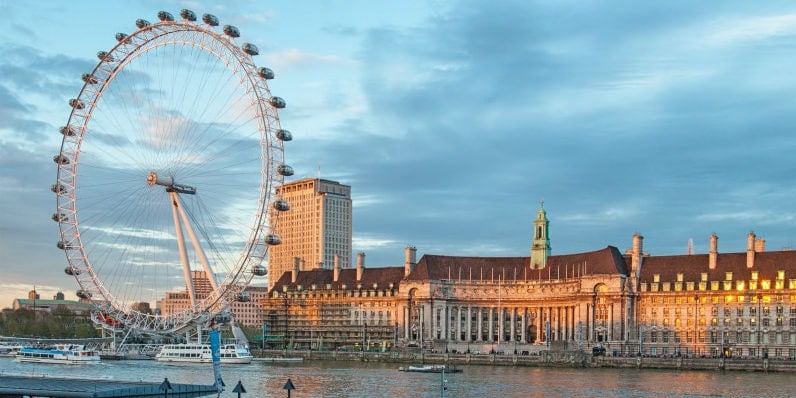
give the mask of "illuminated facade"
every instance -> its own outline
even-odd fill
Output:
[[[256,327],[261,327],[264,321],[263,310],[261,306],[257,304],[267,297],[268,293],[267,287],[253,286],[248,286],[245,290],[249,295],[250,301],[240,302],[242,301],[233,301],[230,305],[230,310],[234,316],[236,323],[240,325]]]
[[[790,251],[765,252],[764,241],[749,233],[746,253],[719,253],[716,235],[710,237],[710,253],[702,255],[644,257],[639,279],[640,301],[638,316],[642,348],[646,355],[669,355],[724,356],[752,358],[779,358],[796,359],[796,252]]]
[[[308,178],[285,184],[277,188],[276,195],[290,204],[290,210],[280,214],[276,232],[281,238],[282,244],[268,248],[269,287],[273,287],[277,280],[282,274],[293,270],[295,258],[299,258],[301,271],[317,268],[331,269],[335,256],[338,256],[342,268],[350,268],[352,257],[352,216],[351,187],[334,181]]]
[[[371,350],[387,349],[395,344],[400,306],[399,285],[404,276],[404,267],[388,267],[364,269],[364,255],[359,254],[356,269],[342,269],[337,261],[331,270],[318,268],[302,272],[297,265],[292,271],[283,274],[265,300],[261,301],[267,330],[266,342],[273,347],[281,348],[286,347],[300,349],[329,349],[333,348],[359,350],[365,347]]]
[[[550,348],[588,350],[602,344],[610,355],[674,355],[796,359],[796,251],[765,252],[764,242],[750,234],[746,253],[718,253],[716,236],[711,237],[711,253],[653,257],[643,251],[643,237],[634,234],[631,248],[623,253],[613,245],[593,252],[546,256],[547,218],[541,208],[536,218],[531,257],[468,257],[425,255],[416,263],[414,247],[406,248],[404,266],[348,270],[295,270],[284,273],[262,303],[274,345],[326,347],[348,346],[361,347],[421,346],[427,349],[479,352],[536,352]],[[532,265],[537,258],[545,258],[545,266]]]

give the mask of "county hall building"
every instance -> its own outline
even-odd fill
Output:
[[[716,235],[710,237],[710,253],[663,256],[651,256],[643,251],[643,236],[632,236],[632,248],[624,252],[613,246],[584,253],[552,255],[546,210],[540,207],[535,218],[529,257],[468,257],[425,254],[417,261],[415,247],[406,247],[403,266],[365,267],[365,254],[358,254],[356,268],[345,267],[336,255],[332,268],[301,269],[301,258],[295,258],[293,270],[269,277],[275,278],[265,299],[260,301],[267,331],[266,342],[272,346],[302,349],[357,349],[382,350],[394,347],[422,347],[436,351],[483,353],[533,353],[549,349],[590,350],[603,346],[609,355],[665,355],[796,358],[796,251],[765,251],[764,241],[749,233],[746,251],[720,253]]]

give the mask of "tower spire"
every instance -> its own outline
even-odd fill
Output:
[[[546,267],[547,261],[551,253],[551,249],[549,237],[549,221],[546,216],[546,212],[543,207],[544,203],[543,197],[540,201],[540,207],[537,213],[537,217],[534,221],[534,231],[531,252],[530,265],[531,269],[541,269]]]

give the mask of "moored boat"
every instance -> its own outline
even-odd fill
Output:
[[[458,373],[463,371],[455,366],[441,365],[411,365],[407,367],[400,367],[398,370],[408,372],[431,373],[442,373],[443,371],[447,373]]]
[[[101,359],[99,351],[87,348],[83,345],[71,344],[57,344],[46,348],[25,347],[21,348],[15,355],[15,360],[19,362],[47,363],[60,364],[85,364],[100,363]]]
[[[185,344],[170,344],[164,345],[155,357],[155,360],[163,362],[202,363],[212,363],[212,357],[210,344],[183,343]],[[250,364],[253,358],[248,347],[242,344],[222,344],[220,347],[220,359],[221,363],[232,364]]]
[[[17,353],[24,346],[20,345],[8,344],[4,343],[0,343],[0,357],[14,357]]]

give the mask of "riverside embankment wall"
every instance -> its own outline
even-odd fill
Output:
[[[433,353],[414,351],[371,352],[321,351],[292,350],[253,350],[253,354],[260,360],[279,360],[283,358],[302,358],[306,360],[341,361],[367,361],[402,364],[415,364],[419,363],[448,364],[460,366],[474,365],[546,367],[590,367],[693,370],[739,371],[776,372],[796,372],[796,361],[768,359],[716,358],[666,357],[629,357],[595,356],[579,351],[544,351],[536,355],[492,354],[462,354]]]

